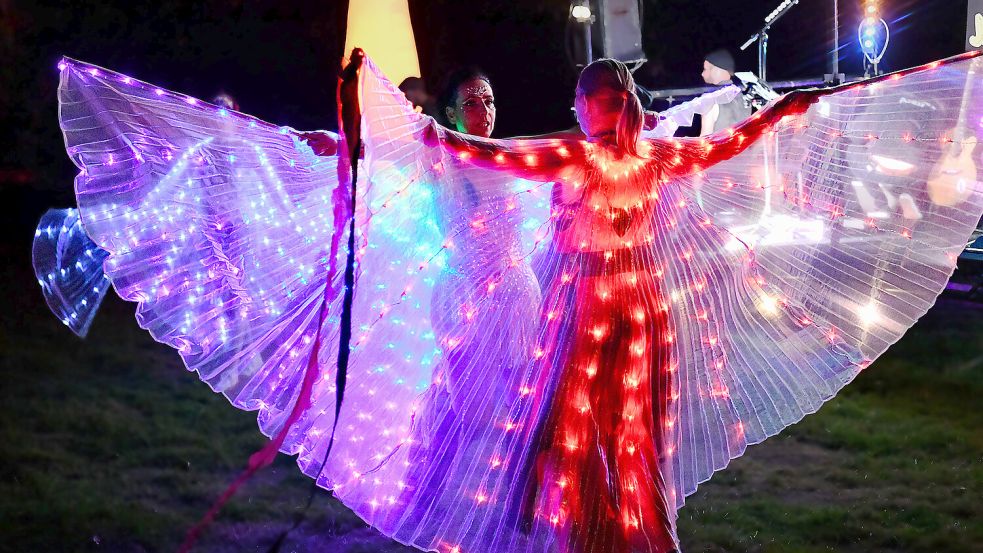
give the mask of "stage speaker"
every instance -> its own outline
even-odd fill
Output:
[[[598,9],[596,21],[594,25],[594,35],[600,38],[600,45],[603,56],[620,60],[627,63],[646,60],[642,47],[641,26],[641,12],[643,0],[596,0]]]

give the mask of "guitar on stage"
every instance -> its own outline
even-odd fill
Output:
[[[959,205],[970,197],[978,184],[978,169],[973,157],[978,141],[976,135],[968,130],[966,122],[968,103],[975,74],[971,71],[967,76],[967,80],[962,99],[959,118],[956,127],[950,130],[946,137],[949,142],[943,149],[943,155],[934,167],[927,182],[927,190],[929,197],[935,204],[947,207]]]

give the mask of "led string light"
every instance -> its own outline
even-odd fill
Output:
[[[50,210],[43,216],[35,233],[33,248],[33,263],[37,280],[50,307],[60,321],[81,337],[85,336],[99,306],[110,285],[108,277],[102,272],[102,263],[109,254],[90,241],[82,228],[77,211],[71,208],[62,210]]]

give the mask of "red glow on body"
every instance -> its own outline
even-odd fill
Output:
[[[650,298],[625,306],[620,298],[630,289],[633,297],[658,290],[654,273],[635,272],[629,277],[617,273],[591,278],[589,288],[577,281],[573,285],[584,291],[577,310],[571,312],[573,328],[587,335],[588,340],[574,340],[566,357],[548,419],[541,428],[547,429],[538,458],[538,512],[550,513],[550,523],[560,528],[603,527],[605,512],[623,512],[622,534],[599,533],[595,536],[572,537],[571,551],[629,551],[636,540],[657,539],[665,546],[672,546],[668,511],[664,506],[668,487],[659,475],[659,447],[675,429],[675,420],[666,413],[672,396],[672,364],[658,338],[667,337],[664,343],[671,344],[672,336],[658,291],[654,304]],[[608,508],[599,510],[590,504],[597,501],[612,502]],[[646,523],[646,539],[638,533],[643,519]],[[620,491],[612,495],[608,486],[617,485]],[[622,476],[610,481],[611,470]],[[613,257],[601,255],[599,259],[614,262]]]

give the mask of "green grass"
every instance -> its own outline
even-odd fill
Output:
[[[964,303],[943,300],[902,340],[815,415],[788,429],[784,434],[752,449],[698,491],[681,512],[680,531],[685,549],[700,551],[847,551],[962,552],[983,551],[983,462],[983,412],[980,408],[983,391],[983,311]]]
[[[0,439],[0,551],[171,551],[263,441],[251,414],[238,411],[183,369],[176,354],[135,326],[130,305],[109,297],[87,340],[78,340],[46,311],[23,255],[5,257],[11,260],[0,273],[10,290],[0,294]],[[983,308],[944,300],[910,333],[818,413],[746,453],[700,489],[680,512],[679,530],[685,552],[983,552],[983,412]],[[263,551],[305,503],[312,484],[283,456],[235,496],[202,541],[201,551]],[[378,552],[410,551],[368,528],[345,508],[321,491],[305,524],[285,551]]]

